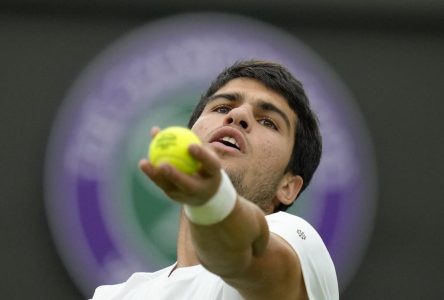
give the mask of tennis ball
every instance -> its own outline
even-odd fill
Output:
[[[195,173],[200,167],[200,162],[199,162],[191,156],[188,150],[189,145],[194,144],[202,145],[200,139],[190,130],[188,128],[173,126],[174,127],[169,127],[159,132],[152,141],[149,148],[149,159],[154,166],[158,166],[163,163],[167,163],[175,167],[182,172],[189,174]]]

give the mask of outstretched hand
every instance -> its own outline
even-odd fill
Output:
[[[221,178],[221,165],[218,156],[210,149],[204,146],[193,144],[188,147],[190,155],[201,163],[201,167],[195,174],[189,175],[182,172],[170,164],[164,163],[156,167],[147,159],[140,160],[139,165],[140,169],[158,186],[165,192],[167,196],[173,200],[184,204],[193,205],[201,205],[208,201],[216,192],[220,184]],[[152,138],[161,130],[157,127],[153,127],[151,131]]]

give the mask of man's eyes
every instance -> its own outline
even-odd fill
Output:
[[[226,105],[218,105],[220,106],[216,106],[213,110],[213,111],[218,113],[227,114],[231,109],[231,107]]]
[[[261,118],[257,118],[257,122],[263,126],[274,130],[277,130],[278,128],[274,121],[271,119],[267,117],[259,117]],[[224,104],[225,105],[219,105],[212,109],[212,111],[223,114],[225,114],[229,113],[232,109],[232,107]]]
[[[275,123],[270,119],[266,118],[261,118],[263,119],[259,119],[258,122],[265,127],[270,128],[274,130],[277,130],[277,127]]]

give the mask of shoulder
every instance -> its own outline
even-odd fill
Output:
[[[316,247],[321,246],[325,246],[320,236],[314,227],[305,220],[297,216],[284,212],[279,212],[265,216],[269,227],[270,232],[274,233],[280,236],[289,242],[296,243],[304,248],[312,246]]]
[[[302,251],[308,251],[318,250],[323,254],[328,254],[328,251],[321,237],[314,227],[300,217],[284,212],[280,212],[265,216],[266,218],[270,232],[277,234],[289,243],[293,248],[297,247],[297,252]]]
[[[313,226],[303,219],[294,215],[283,212],[280,212],[268,215],[266,217],[270,232],[279,236],[285,240],[293,249],[296,253],[299,259],[306,288],[310,299],[316,299],[320,298],[327,299],[339,299],[338,285],[336,273],[334,265],[328,250],[319,234]]]

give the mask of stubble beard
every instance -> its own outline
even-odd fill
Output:
[[[226,171],[238,194],[259,206],[266,213],[274,210],[272,201],[276,195],[279,180],[278,176],[273,176],[273,174],[269,174],[269,177],[264,174],[257,175],[252,183],[245,183],[245,170],[226,170]]]

